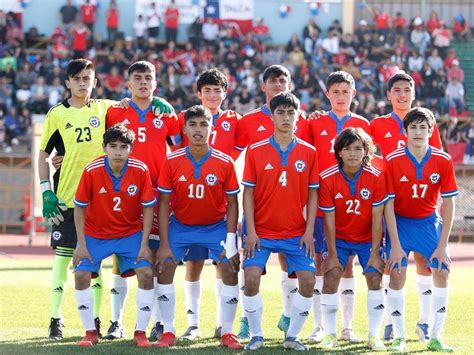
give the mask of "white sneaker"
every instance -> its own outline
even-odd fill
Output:
[[[369,337],[368,344],[368,348],[372,350],[373,351],[385,351],[386,349],[385,345],[384,344],[381,339],[375,336],[371,336],[373,337]]]
[[[179,339],[181,341],[194,341],[200,338],[200,332],[198,327],[194,326],[190,326],[185,332]]]
[[[324,336],[324,334],[322,328],[318,328],[315,328],[311,334],[307,337],[307,341],[311,343],[320,343],[322,340]]]
[[[348,341],[351,343],[359,343],[360,341],[360,340],[354,333],[352,329],[346,328],[347,329],[343,329],[341,333],[341,339],[347,341]]]
[[[308,347],[306,346],[300,341],[296,338],[292,337],[287,337],[284,342],[283,345],[285,349],[291,349],[297,351],[308,351]]]

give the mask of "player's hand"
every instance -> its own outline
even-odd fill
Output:
[[[319,119],[320,116],[324,114],[326,114],[326,112],[324,111],[319,111],[317,110],[312,112],[308,115],[307,119],[310,120],[314,120]]]
[[[370,267],[371,266],[376,269],[379,273],[383,274],[385,266],[385,263],[381,257],[379,253],[371,253],[371,255],[367,263],[366,268]]]
[[[129,107],[130,107],[130,105],[131,99],[127,97],[128,98],[124,98],[117,103],[112,106],[115,107],[116,107],[125,109]]]
[[[151,250],[148,245],[141,245],[138,255],[135,261],[135,264],[137,264],[139,260],[145,260],[153,264],[152,254]]]
[[[452,260],[450,259],[448,247],[446,245],[446,247],[438,245],[434,252],[433,253],[430,258],[430,262],[433,263],[435,258],[436,259],[438,260],[438,271],[441,271],[443,263],[445,265],[449,272],[450,270],[450,265],[452,264]]]
[[[228,258],[229,264],[231,268],[232,272],[237,273],[235,272],[239,272],[240,264],[240,258],[239,253],[236,253],[235,255],[230,258]],[[224,249],[220,255],[220,260],[222,260],[225,256],[226,258],[226,252]]]
[[[78,245],[74,251],[73,256],[73,266],[74,268],[78,266],[81,262],[84,259],[88,259],[92,264],[93,262],[92,258],[90,255],[86,246],[82,246]]]
[[[304,246],[306,250],[305,255],[310,257],[310,258],[314,259],[315,255],[315,250],[314,239],[313,234],[305,233],[300,240],[300,248],[301,250]]]
[[[164,265],[167,259],[171,258],[176,264],[176,261],[172,252],[169,246],[165,246],[161,245],[160,246],[157,252],[155,261],[154,265],[159,273],[163,272]]]
[[[57,170],[61,167],[63,160],[64,156],[55,154],[51,159],[52,164],[55,170]]]
[[[153,97],[152,102],[152,109],[153,113],[157,118],[161,115],[168,115],[174,112],[174,109],[172,105],[168,103],[165,99],[158,97]]]
[[[322,269],[324,274],[330,271],[335,268],[338,268],[342,270],[343,272],[343,268],[341,264],[338,259],[337,254],[328,254],[328,256],[323,260],[322,265]]]
[[[402,260],[404,259],[408,259],[406,254],[402,248],[400,247],[392,247],[389,258],[386,265],[388,272],[390,272],[395,269],[395,268],[398,264],[398,272],[401,273],[402,264]]]
[[[42,193],[43,201],[43,211],[42,209],[43,217],[51,224],[58,225],[65,220],[61,212],[67,210],[67,207],[64,202],[57,197],[55,193],[51,190],[47,190]]]
[[[258,251],[262,250],[260,248],[260,241],[259,237],[255,234],[250,233],[245,236],[245,243],[244,250],[243,255],[244,253],[244,259],[249,259],[254,257],[255,247]]]

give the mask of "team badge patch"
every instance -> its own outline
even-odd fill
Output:
[[[216,175],[214,174],[208,174],[205,179],[208,186],[213,186],[217,184],[218,180]]]
[[[160,129],[163,127],[163,122],[160,118],[156,118],[153,120],[153,124],[155,128]]]
[[[97,117],[94,116],[89,119],[89,123],[92,127],[97,128],[100,126],[100,121],[98,117]]]
[[[62,235],[60,231],[54,231],[52,234],[52,239],[56,241],[60,240],[62,237]]]
[[[370,198],[371,194],[371,192],[366,188],[362,188],[360,191],[360,195],[362,199],[367,200]]]
[[[221,127],[224,131],[228,131],[226,132],[230,131],[231,127],[231,125],[228,121],[224,121],[221,123]]]
[[[132,184],[128,186],[127,191],[127,192],[129,196],[133,196],[137,193],[138,189],[136,185]]]
[[[306,163],[302,160],[297,160],[294,164],[295,170],[300,173],[304,171],[306,167]]]
[[[440,174],[438,173],[432,173],[430,176],[430,181],[432,184],[436,184],[439,180],[440,178]]]

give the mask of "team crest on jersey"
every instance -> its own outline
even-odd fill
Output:
[[[98,117],[97,117],[94,116],[89,119],[89,123],[92,127],[97,128],[100,126],[100,121]]]
[[[432,173],[430,176],[430,181],[432,184],[436,184],[439,180],[440,178],[440,174],[438,173]]]
[[[366,188],[362,188],[360,191],[360,195],[362,199],[367,200],[370,198],[371,194],[370,190]]]
[[[214,174],[208,174],[205,179],[208,186],[213,186],[217,184],[218,180],[216,175]]]
[[[62,237],[62,235],[60,231],[54,231],[52,234],[52,239],[56,241],[60,240]]]
[[[301,173],[302,172],[306,169],[306,163],[302,160],[297,160],[294,164],[294,165],[296,171]]]
[[[128,186],[127,191],[127,192],[129,196],[133,196],[137,193],[138,189],[136,185],[132,184]]]
[[[156,118],[153,120],[153,124],[155,128],[160,129],[163,127],[163,122],[160,118]]]
[[[228,131],[226,132],[230,131],[231,127],[231,125],[228,121],[224,121],[221,123],[221,127],[224,131]]]

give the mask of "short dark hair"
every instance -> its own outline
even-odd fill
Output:
[[[420,107],[415,107],[410,110],[405,116],[403,120],[403,125],[406,131],[411,123],[419,123],[426,122],[430,129],[436,124],[436,120],[434,115],[432,111],[426,108]]]
[[[390,91],[395,83],[402,80],[407,81],[410,85],[410,87],[414,90],[415,86],[414,80],[410,75],[403,71],[398,71],[389,79],[387,87],[387,91]]]
[[[270,65],[264,70],[263,77],[262,79],[264,83],[270,78],[276,78],[282,75],[283,75],[288,78],[289,81],[291,81],[291,75],[288,69],[280,65]]]
[[[184,115],[184,119],[185,125],[188,120],[189,120],[195,117],[204,117],[211,122],[212,122],[212,115],[209,109],[202,105],[194,105],[186,110]]]
[[[287,92],[283,92],[276,95],[271,99],[270,104],[270,111],[273,113],[277,108],[281,106],[286,107],[292,107],[299,111],[300,103],[300,102],[296,96],[291,93]]]
[[[335,71],[337,72],[332,72],[328,77],[326,81],[326,90],[329,91],[330,87],[335,84],[342,83],[346,83],[353,89],[355,89],[355,81],[352,75],[347,72],[343,71]]]
[[[137,72],[142,73],[148,71],[155,74],[156,76],[156,70],[155,66],[151,63],[147,61],[137,61],[132,64],[128,69],[128,77],[130,78],[134,72]]]
[[[126,144],[132,146],[135,140],[135,133],[131,130],[126,127],[123,123],[117,123],[106,130],[103,136],[103,147],[110,143],[119,141]]]
[[[67,66],[66,72],[67,78],[72,78],[74,77],[82,71],[86,69],[90,69],[93,71],[95,71],[94,63],[89,60],[82,58],[79,59],[75,59],[70,61]]]
[[[363,145],[365,153],[361,164],[369,165],[375,154],[376,148],[371,137],[361,128],[348,127],[343,130],[336,138],[334,146],[335,156],[338,162],[339,166],[343,167],[343,161],[339,154],[342,149],[352,144],[357,141],[360,141]]]
[[[208,85],[215,85],[219,86],[227,93],[228,83],[227,77],[219,70],[214,68],[205,71],[200,74],[197,81],[197,89],[199,93],[203,87],[203,86]]]

